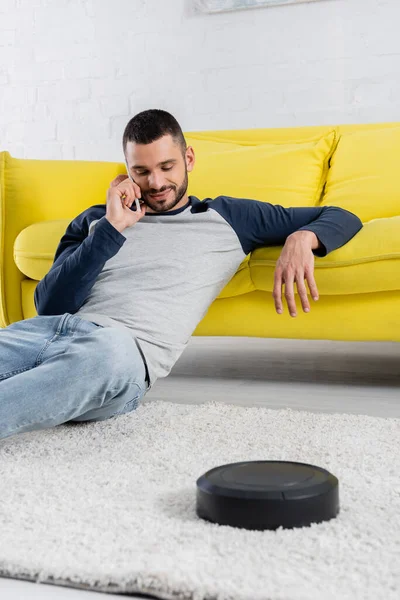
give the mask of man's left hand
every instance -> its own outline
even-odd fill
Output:
[[[306,279],[311,295],[314,300],[318,300],[318,291],[314,277],[314,255],[312,250],[321,246],[317,236],[312,231],[303,230],[292,233],[287,238],[281,254],[277,262],[274,278],[274,289],[273,294],[276,310],[279,315],[283,312],[282,301],[282,284],[285,284],[285,296],[291,316],[293,317],[297,316],[296,304],[294,293],[294,281],[296,281],[297,289],[304,312],[309,312],[310,308],[305,281]]]

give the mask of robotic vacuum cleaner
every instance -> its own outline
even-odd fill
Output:
[[[197,479],[196,514],[201,518],[218,524],[254,530],[302,527],[332,519],[339,513],[339,496],[338,479],[325,469],[310,464],[281,461],[252,461],[227,464],[213,468]]]

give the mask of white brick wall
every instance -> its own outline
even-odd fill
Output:
[[[400,0],[324,0],[320,2],[208,15],[195,12],[192,0],[0,0],[0,147],[17,157],[58,159],[121,160],[121,139],[125,125],[134,114],[148,108],[162,108],[174,114],[185,130],[196,130],[396,121],[400,121]]]

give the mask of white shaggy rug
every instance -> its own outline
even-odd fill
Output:
[[[379,600],[400,599],[400,419],[338,414],[334,415],[229,405],[216,402],[194,405],[158,401],[143,403],[135,412],[98,423],[70,424],[0,440],[0,575],[104,592],[149,594],[161,599],[220,600]],[[216,465],[247,460],[284,460],[311,463],[325,468],[339,478],[340,512],[336,519],[309,527],[271,531],[253,531],[214,524],[198,518],[195,512],[196,478]]]

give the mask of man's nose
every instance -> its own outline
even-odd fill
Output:
[[[149,187],[150,189],[159,190],[165,185],[164,176],[160,173],[151,173],[149,177]]]

